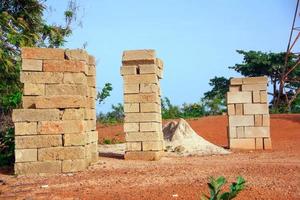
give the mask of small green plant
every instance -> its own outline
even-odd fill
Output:
[[[246,181],[242,176],[237,177],[237,181],[232,183],[230,186],[230,191],[228,192],[222,192],[221,190],[223,186],[227,183],[226,179],[222,176],[220,177],[216,179],[212,177],[211,176],[210,181],[211,182],[207,183],[210,191],[210,196],[205,195],[203,194],[201,198],[201,200],[230,200],[236,197],[238,193],[244,189]]]

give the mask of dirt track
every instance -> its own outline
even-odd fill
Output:
[[[23,176],[15,177],[3,171],[0,177],[7,184],[0,186],[0,199],[21,199],[25,198],[32,199],[59,199],[63,198],[96,199],[200,199],[201,192],[207,192],[206,184],[208,177],[223,175],[230,181],[234,181],[236,176],[241,175],[247,180],[247,189],[240,194],[238,199],[300,199],[300,115],[273,115],[271,119],[271,133],[274,150],[261,152],[257,151],[235,152],[231,155],[219,156],[175,158],[166,157],[157,162],[133,161],[126,161],[114,158],[100,158],[98,163],[86,171],[67,175],[51,175],[42,177],[34,176],[27,177]],[[224,146],[227,144],[226,129],[226,117],[221,115],[216,117],[208,117],[189,121],[194,130],[213,143]],[[117,134],[119,141],[123,138],[121,125],[98,129],[102,138],[110,138]],[[42,189],[41,185],[49,185]]]

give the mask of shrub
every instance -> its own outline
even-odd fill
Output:
[[[201,199],[204,200],[230,200],[234,198],[238,195],[238,193],[244,189],[246,183],[243,177],[239,176],[238,178],[237,176],[237,182],[233,182],[230,186],[230,188],[229,192],[221,192],[222,187],[227,183],[226,179],[222,176],[216,179],[215,180],[212,176],[210,179],[210,181],[211,182],[207,183],[210,191],[210,196],[204,195],[202,195]]]
[[[14,163],[14,130],[13,128],[9,128],[4,132],[0,133],[0,166],[10,165]]]
[[[112,105],[112,111],[105,113],[105,114],[100,112],[97,117],[97,121],[101,123],[102,124],[113,124],[122,123],[124,120],[124,109],[122,104],[120,103],[116,104],[118,105]]]

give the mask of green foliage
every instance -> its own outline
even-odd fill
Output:
[[[120,103],[116,104],[118,105],[112,105],[112,111],[105,113],[105,114],[100,112],[97,117],[97,121],[101,123],[102,124],[116,124],[120,123],[124,121],[124,109],[122,104]]]
[[[214,78],[210,79],[209,84],[213,88],[209,91],[204,93],[204,98],[207,99],[212,99],[216,98],[216,97],[225,99],[226,93],[228,92],[229,88],[229,79],[228,79],[224,77],[219,77],[215,76]]]
[[[194,103],[188,104],[184,103],[182,106],[181,111],[182,115],[181,113],[181,118],[195,118],[200,117],[205,115],[205,108],[202,103]]]
[[[113,90],[112,85],[111,83],[105,83],[104,87],[102,88],[101,92],[98,92],[97,95],[97,99],[99,104],[104,103],[104,100],[108,97],[110,96],[110,92]]]
[[[14,129],[12,128],[8,128],[5,133],[0,133],[0,166],[10,165],[14,163]]]
[[[112,141],[109,139],[103,139],[103,144],[112,144]]]
[[[182,114],[179,107],[180,106],[176,106],[172,104],[171,103],[169,99],[170,98],[165,97],[164,99],[161,99],[162,118],[165,119],[171,119],[180,118]]]
[[[166,98],[162,99],[161,100],[162,118],[165,119],[188,118],[193,118],[200,117],[205,115],[205,112],[203,104],[201,102],[199,103],[195,103],[189,104],[185,103],[181,106],[177,106],[172,104],[169,99],[170,98],[164,97]]]
[[[238,193],[244,189],[246,183],[243,177],[239,176],[237,179],[237,182],[233,182],[230,186],[230,190],[227,192],[223,192],[222,194],[222,187],[227,183],[226,179],[222,176],[216,179],[215,180],[212,176],[210,179],[210,183],[209,181],[208,185],[210,192],[210,196],[204,195],[200,198],[203,200],[230,200],[234,198],[238,195]]]
[[[226,112],[226,93],[228,92],[229,88],[229,79],[228,79],[224,77],[217,77],[215,76],[214,78],[210,79],[209,84],[213,88],[209,91],[204,93],[204,96],[202,100],[205,108],[205,112],[209,115],[215,115],[223,113],[221,112]]]

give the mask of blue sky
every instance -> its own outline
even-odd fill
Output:
[[[210,89],[208,83],[210,78],[217,76],[233,77],[241,76],[227,67],[242,62],[242,57],[236,53],[236,49],[269,51],[278,52],[286,50],[290,28],[295,7],[296,0],[254,0],[248,1],[234,0],[123,0],[77,0],[79,7],[78,19],[82,22],[82,27],[76,26],[72,36],[68,38],[65,48],[82,48],[84,43],[87,43],[86,50],[97,58],[97,87],[101,88],[107,81],[113,84],[112,96],[107,99],[105,104],[97,107],[97,111],[107,112],[112,105],[123,101],[122,79],[120,75],[121,58],[123,50],[138,49],[155,49],[159,58],[163,59],[165,65],[164,78],[161,82],[163,96],[169,97],[172,103],[177,104],[198,102],[204,93]],[[49,22],[63,23],[63,11],[67,5],[67,0],[48,0],[46,4],[52,8],[52,12],[48,12],[44,15]]]

